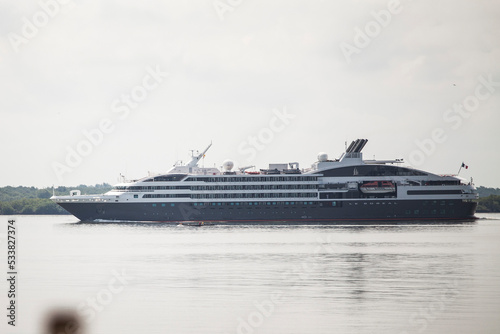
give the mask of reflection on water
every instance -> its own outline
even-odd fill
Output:
[[[499,332],[500,324],[496,315],[500,309],[500,289],[497,283],[500,275],[498,236],[500,229],[496,216],[473,223],[346,225],[327,226],[323,225],[218,225],[198,227],[167,224],[116,223],[104,224],[75,223],[69,216],[24,217],[18,217],[22,249],[20,283],[22,312],[34,320],[41,317],[41,310],[51,306],[67,306],[79,310],[87,325],[89,333],[278,333],[443,333]],[[36,321],[24,320],[19,327],[27,332],[35,332]]]

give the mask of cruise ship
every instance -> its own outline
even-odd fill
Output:
[[[269,164],[268,168],[257,170],[252,166],[234,170],[234,163],[226,159],[220,169],[199,167],[199,163],[212,144],[200,153],[192,153],[190,161],[186,164],[178,163],[166,173],[148,176],[137,180],[125,181],[117,184],[107,193],[100,195],[81,195],[78,190],[72,190],[68,196],[52,196],[52,200],[82,221],[108,222],[112,221],[179,222],[251,222],[270,223],[274,222],[305,223],[313,222],[336,223],[343,221],[468,220],[474,219],[478,195],[473,184],[458,176],[448,175],[439,175],[416,169],[402,166],[403,160],[363,160],[362,150],[368,139],[357,139],[350,144],[338,159],[329,159],[327,153],[320,153],[310,168],[301,169],[298,162]]]

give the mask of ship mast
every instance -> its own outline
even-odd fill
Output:
[[[194,155],[194,153],[192,150],[192,157],[191,161],[186,164],[187,167],[196,167],[200,159],[204,157],[205,154],[212,145],[212,141],[205,150],[201,153],[197,155]]]

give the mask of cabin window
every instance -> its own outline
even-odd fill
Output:
[[[407,193],[409,195],[429,195],[448,194],[460,194],[463,192],[460,190],[408,190]]]

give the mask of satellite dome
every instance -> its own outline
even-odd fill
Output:
[[[234,165],[233,161],[229,160],[225,160],[223,163],[223,167],[225,171],[230,171],[234,166]]]
[[[328,154],[324,152],[320,152],[318,155],[318,161],[323,162],[327,161],[328,159]]]

